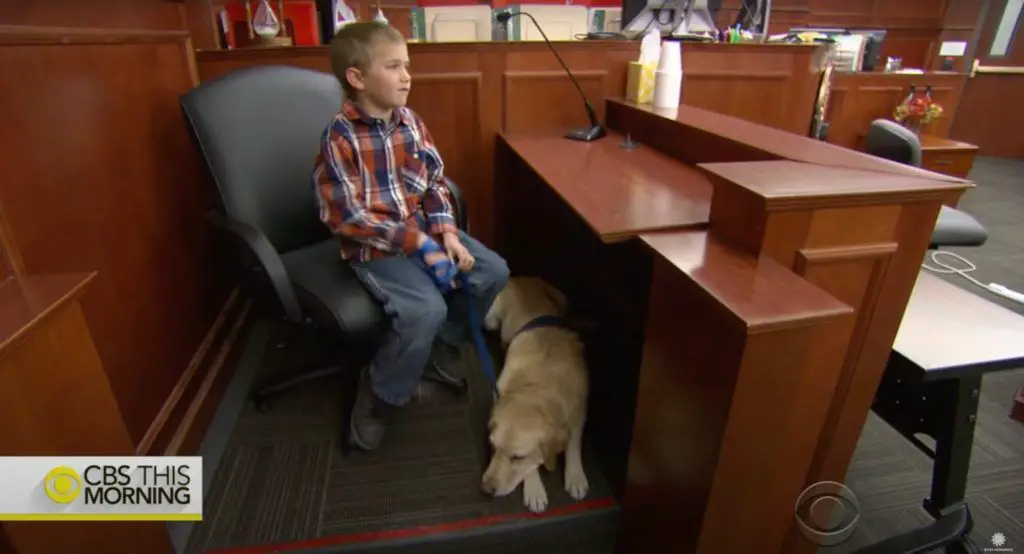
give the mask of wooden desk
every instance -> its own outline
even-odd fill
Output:
[[[14,278],[0,285],[0,445],[0,456],[113,455],[134,456],[135,449],[94,346],[78,298],[95,275],[60,275]],[[99,528],[96,523],[62,522],[58,523],[4,522],[2,531],[16,554],[55,554],[63,552],[123,552],[126,544],[137,544],[137,551],[161,554],[174,552],[163,523],[108,523]]]
[[[973,165],[978,149],[976,145],[922,133],[920,137],[922,148],[922,167],[932,171],[960,178],[966,179]]]
[[[923,504],[935,520],[933,524],[886,540],[862,550],[857,554],[921,551],[926,544],[929,551],[951,544],[947,552],[968,552],[959,541],[970,530],[971,518],[965,497],[982,377],[985,373],[1017,367],[1024,363],[1024,317],[922,270],[918,278],[894,344],[892,354],[872,408],[880,417],[933,459],[933,474],[930,493]],[[921,433],[936,441],[933,449],[917,438]]]
[[[540,275],[564,290],[582,317],[595,321],[600,335],[588,343],[593,389],[589,420],[606,474],[623,506],[620,551],[811,553],[819,547],[799,534],[792,509],[803,488],[822,480],[843,480],[887,359],[942,201],[969,186],[962,180],[893,164],[842,148],[692,107],[662,113],[610,99],[605,107],[612,136],[586,145],[547,135],[500,135],[497,142],[495,183],[498,246],[516,273]],[[644,144],[635,151],[616,150],[624,132]]]

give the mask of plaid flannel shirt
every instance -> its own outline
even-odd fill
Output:
[[[419,236],[425,232],[434,237],[457,230],[451,197],[444,180],[444,164],[422,119],[407,107],[398,108],[390,122],[370,117],[351,100],[347,100],[323,134],[313,173],[321,220],[340,238],[342,259],[367,261],[389,255],[410,255],[416,252]]]

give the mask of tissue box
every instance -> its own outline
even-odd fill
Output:
[[[656,64],[642,64],[639,62],[630,62],[627,77],[627,89],[625,94],[626,100],[640,104],[649,103],[653,103],[653,98]]]

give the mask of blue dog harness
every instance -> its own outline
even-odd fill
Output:
[[[567,328],[568,326],[565,320],[559,316],[547,315],[541,315],[529,321],[525,324],[517,331],[516,336],[527,331],[539,328],[550,327],[558,327]]]

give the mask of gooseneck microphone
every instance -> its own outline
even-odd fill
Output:
[[[583,100],[585,109],[590,123],[589,127],[573,130],[567,133],[565,137],[572,140],[589,142],[602,138],[607,134],[604,126],[600,123],[595,110],[587,98],[579,83],[557,51],[535,18],[530,13],[519,11],[511,12],[506,10],[497,14],[496,18],[499,23],[506,24],[512,17],[521,16],[526,16],[532,21],[541,34],[543,39],[575,86]]]

